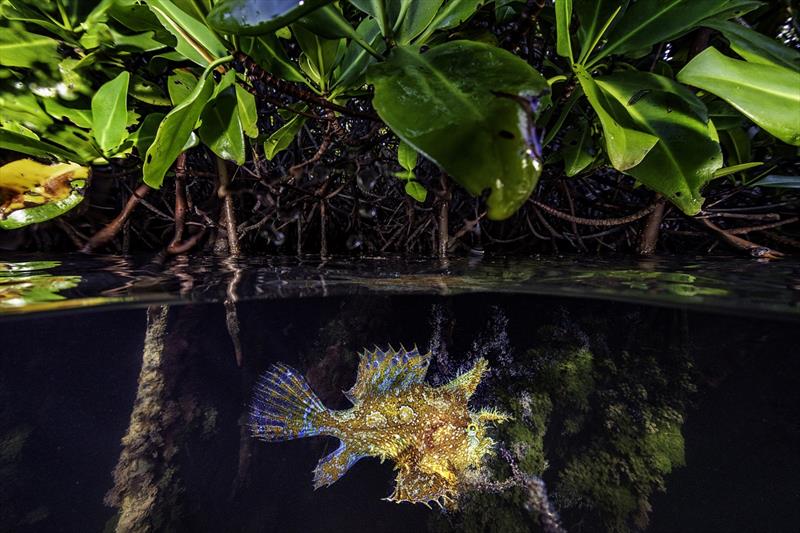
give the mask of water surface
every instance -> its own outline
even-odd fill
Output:
[[[313,491],[312,468],[338,444],[327,436],[270,444],[253,439],[244,425],[255,379],[275,361],[298,368],[328,408],[347,408],[342,392],[354,382],[359,351],[366,346],[415,345],[435,355],[426,380],[436,386],[484,356],[492,369],[475,394],[474,407],[497,407],[515,416],[492,434],[526,476],[541,477],[566,531],[794,531],[800,520],[799,364],[797,355],[798,269],[794,263],[764,264],[745,261],[666,262],[549,260],[520,262],[453,260],[449,264],[373,261],[224,261],[193,258],[162,266],[151,259],[67,257],[56,261],[27,257],[2,263],[0,339],[0,531],[124,531],[127,523],[143,531],[339,531],[362,532],[538,531],[542,526],[525,486],[494,494],[477,485],[465,490],[457,512],[387,502],[395,477],[391,464],[364,458],[331,487]],[[510,479],[508,461],[495,456],[480,471],[487,484]],[[158,325],[164,328],[160,342],[152,342]]]

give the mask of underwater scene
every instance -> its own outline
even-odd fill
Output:
[[[749,288],[765,302],[741,315],[699,303],[748,288],[712,274],[698,281],[682,270],[630,279],[624,268],[605,272],[606,292],[595,293],[578,272],[560,269],[563,286],[581,287],[590,298],[555,289],[548,294],[523,289],[525,276],[501,275],[502,265],[474,266],[480,280],[467,283],[459,264],[363,280],[372,290],[359,290],[315,264],[284,275],[288,297],[256,297],[275,265],[243,271],[238,300],[203,280],[210,296],[185,298],[164,272],[147,280],[138,268],[139,293],[110,269],[75,280],[53,263],[4,263],[0,339],[0,531],[506,532],[555,531],[795,531],[800,520],[800,445],[797,268],[784,264],[783,301],[763,285]],[[651,295],[669,293],[669,299],[619,297],[637,287]],[[41,313],[8,313],[26,303]],[[111,298],[102,312],[91,304]]]

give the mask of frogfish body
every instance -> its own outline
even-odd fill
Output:
[[[475,412],[468,410],[468,402],[489,365],[483,357],[469,370],[443,386],[433,387],[424,382],[432,353],[420,354],[416,348],[410,351],[389,349],[361,353],[355,386],[344,393],[354,407],[344,410],[331,410],[325,407],[299,372],[283,364],[274,365],[260,380],[256,388],[249,422],[254,436],[267,441],[280,441],[319,435],[335,436],[341,441],[338,449],[321,459],[314,471],[314,488],[331,485],[360,459],[369,456],[392,460],[398,473],[394,490],[388,499],[395,502],[436,503],[444,507],[453,506],[466,473],[478,466],[486,455],[493,453],[494,441],[486,435],[487,423],[501,423],[510,417],[491,408]]]

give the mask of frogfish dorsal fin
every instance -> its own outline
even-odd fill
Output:
[[[463,394],[466,399],[469,399],[474,393],[481,380],[483,375],[488,369],[488,363],[486,359],[481,356],[475,363],[471,369],[459,375],[444,386],[447,389],[457,391]]]
[[[334,451],[322,458],[314,470],[314,488],[317,489],[323,486],[328,486],[332,484],[345,474],[349,468],[364,456],[352,453],[348,450],[344,442],[341,442],[340,446]]]
[[[402,390],[424,381],[431,358],[431,353],[422,354],[415,348],[409,351],[402,348],[398,351],[391,348],[385,351],[377,348],[373,351],[366,351],[362,354],[358,368],[356,383],[345,395],[351,402],[356,403],[368,397],[374,397],[395,390]]]

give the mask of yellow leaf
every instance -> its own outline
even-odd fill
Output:
[[[75,163],[60,163],[49,165],[43,164],[30,159],[21,159],[0,167],[0,226],[9,229],[30,223],[39,222],[60,215],[73,207],[82,200],[83,195],[80,189],[84,188],[89,175],[89,168]],[[25,211],[14,216],[15,220],[9,220],[10,215],[18,211]]]

